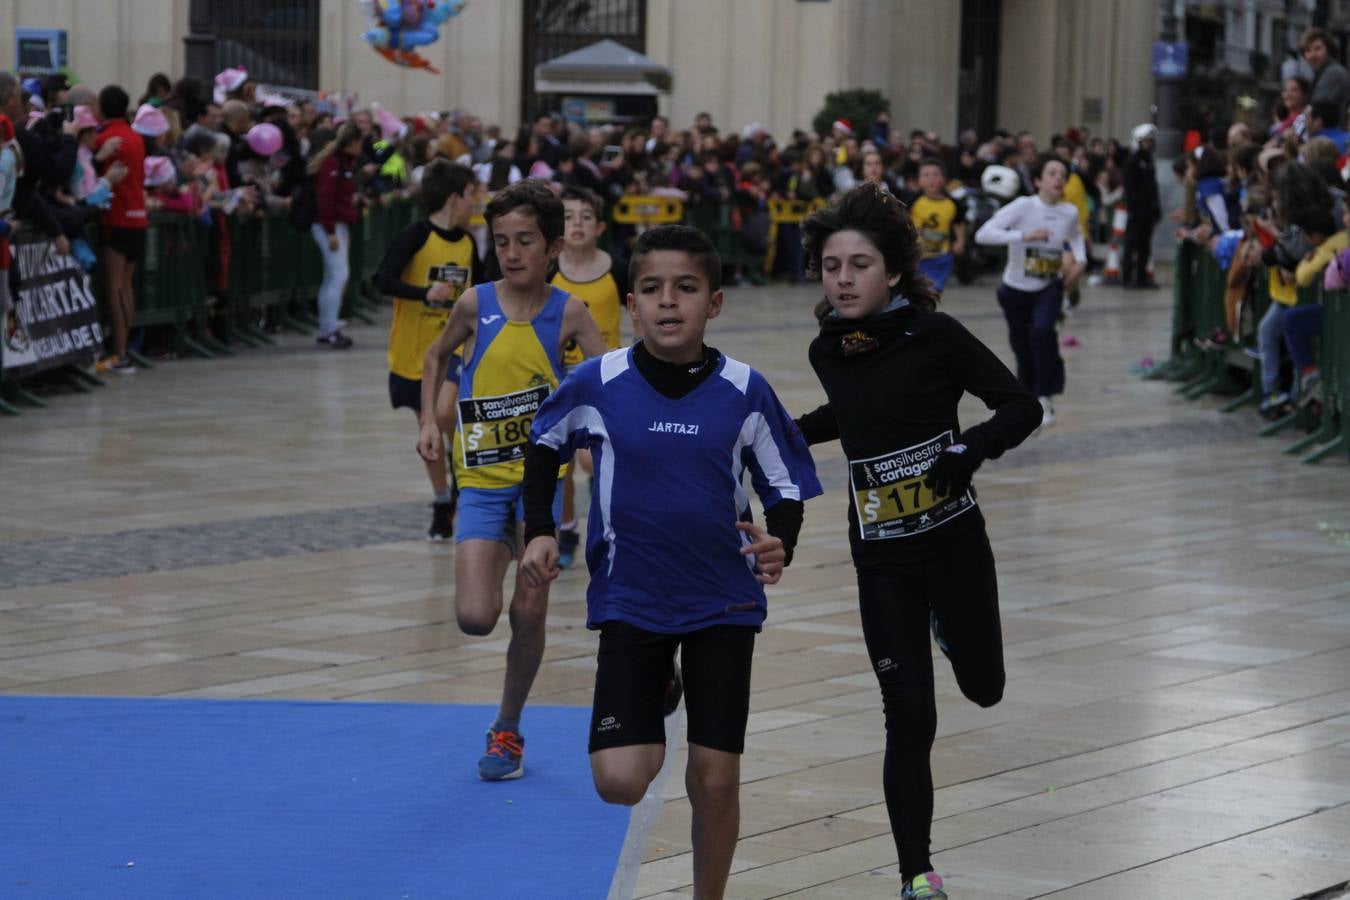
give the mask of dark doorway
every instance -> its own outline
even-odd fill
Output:
[[[988,138],[997,126],[999,47],[1001,22],[1002,0],[962,0],[959,82],[958,89],[958,131],[974,129],[981,138]]]
[[[523,65],[521,99],[521,123],[528,125],[536,114],[554,110],[542,106],[534,91],[534,66],[607,38],[641,53],[645,53],[646,0],[524,0],[523,33]]]
[[[265,83],[313,90],[319,88],[319,0],[193,0],[190,9],[191,34],[186,38],[188,74],[210,81],[214,74],[228,67],[243,66],[251,79]]]

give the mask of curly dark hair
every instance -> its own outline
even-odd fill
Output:
[[[922,252],[917,229],[905,204],[875,184],[865,183],[849,191],[829,206],[810,215],[803,223],[803,243],[806,255],[806,270],[809,277],[819,279],[821,275],[821,260],[824,246],[829,237],[840,231],[853,230],[865,235],[877,248],[883,259],[888,276],[899,274],[900,279],[894,290],[915,306],[930,311],[936,309],[940,296],[918,267]],[[828,300],[815,308],[818,319],[829,312]]]

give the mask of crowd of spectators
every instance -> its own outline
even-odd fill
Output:
[[[984,170],[997,165],[1014,192],[1032,193],[1031,168],[1044,149],[1059,155],[1071,170],[1065,198],[1079,206],[1085,235],[1100,245],[1110,240],[1116,204],[1131,205],[1125,279],[1132,287],[1152,284],[1145,271],[1153,224],[1162,216],[1151,157],[1156,130],[1141,125],[1128,144],[1074,127],[1043,142],[1030,132],[960,133],[953,142],[923,128],[903,131],[884,112],[869,124],[837,119],[826,134],[798,128],[781,141],[757,123],[725,131],[704,112],[682,127],[659,115],[644,123],[580,126],[543,113],[511,135],[465,110],[397,116],[377,107],[344,110],[328,102],[263,95],[242,70],[227,70],[212,84],[156,74],[135,102],[117,85],[97,92],[59,76],[24,83],[0,73],[0,232],[26,219],[87,266],[101,266],[112,323],[109,367],[125,359],[127,332],[133,318],[132,278],[142,250],[148,213],[196,216],[213,228],[207,282],[217,293],[226,287],[231,252],[226,217],[281,212],[301,231],[312,231],[328,264],[320,299],[321,339],[340,333],[336,309],[345,275],[346,225],[355,221],[359,206],[414,195],[426,163],[439,157],[470,164],[489,193],[525,177],[590,188],[612,205],[625,194],[676,194],[688,206],[715,208],[751,254],[770,249],[770,199],[825,200],[868,180],[907,200],[917,194],[920,165],[940,161],[951,189],[980,192]],[[1336,62],[1332,38],[1321,32],[1303,42],[1316,80],[1289,79],[1267,133],[1240,124],[1211,142],[1193,140],[1173,171],[1188,200],[1175,217],[1179,236],[1209,242],[1228,261],[1233,297],[1252,266],[1265,257],[1278,309],[1259,324],[1263,352],[1279,353],[1286,326],[1303,335],[1311,325],[1285,315],[1287,287],[1314,277],[1304,263],[1327,262],[1321,245],[1342,246],[1344,114],[1350,78]],[[779,228],[775,275],[794,282],[803,278],[799,234]],[[1296,394],[1272,382],[1266,407],[1278,413]],[[82,240],[92,222],[100,225],[101,258]],[[621,259],[633,231],[617,227],[610,236]],[[1231,326],[1218,340],[1240,337],[1234,299]],[[1262,367],[1268,381],[1279,366]]]
[[[1185,187],[1185,205],[1175,213],[1176,237],[1206,244],[1226,271],[1225,326],[1197,339],[1207,346],[1254,341],[1261,365],[1262,415],[1273,420],[1289,414],[1294,406],[1318,401],[1321,376],[1312,341],[1321,333],[1323,307],[1318,303],[1300,303],[1299,291],[1321,283],[1332,288],[1344,287],[1350,267],[1350,206],[1346,205],[1347,133],[1344,127],[1350,96],[1350,75],[1335,59],[1339,50],[1333,37],[1323,29],[1309,29],[1299,42],[1314,79],[1289,77],[1264,129],[1239,122],[1220,134],[1191,133],[1173,167],[1174,178]],[[1260,291],[1271,301],[1259,321],[1249,314]]]

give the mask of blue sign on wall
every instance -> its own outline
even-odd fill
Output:
[[[1186,77],[1188,65],[1188,45],[1184,42],[1168,42],[1158,41],[1153,44],[1152,59],[1152,73],[1155,77],[1167,79],[1176,79]]]
[[[65,68],[68,63],[67,52],[67,31],[59,29],[27,28],[19,27],[14,31],[16,71],[24,76],[53,74]]]

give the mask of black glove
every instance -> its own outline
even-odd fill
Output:
[[[925,484],[935,495],[942,497],[959,497],[970,488],[973,475],[985,459],[978,452],[964,444],[953,444],[945,449],[931,464],[926,473]]]

